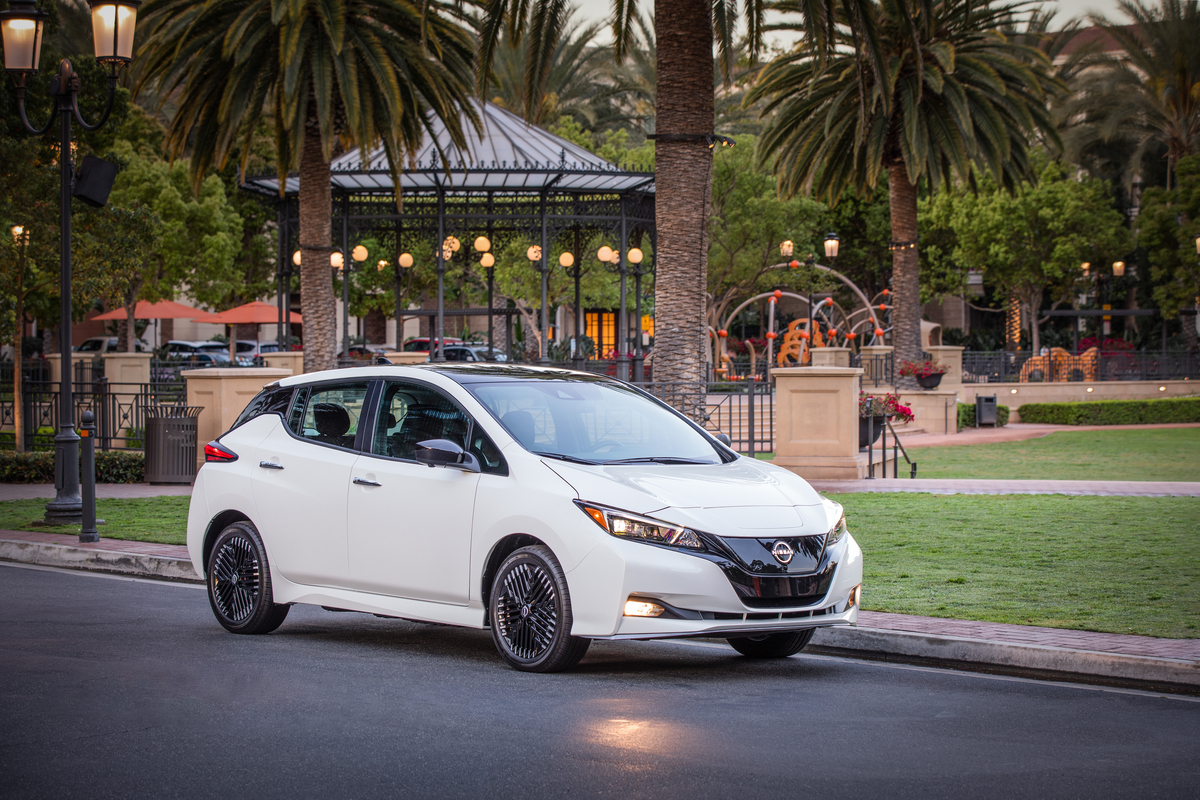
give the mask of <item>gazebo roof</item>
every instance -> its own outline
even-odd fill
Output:
[[[653,173],[624,170],[570,142],[531,124],[494,104],[472,101],[482,123],[482,134],[476,136],[473,125],[463,120],[469,146],[465,152],[454,146],[442,120],[433,117],[421,145],[401,175],[401,192],[443,190],[448,192],[485,191],[536,193],[549,188],[553,192],[619,194],[633,190],[653,192]],[[356,193],[392,193],[394,188],[382,147],[375,148],[364,161],[358,149],[340,156],[331,165],[333,190]],[[273,176],[247,179],[246,187],[276,194],[279,182]],[[298,193],[299,177],[290,175],[285,186],[288,195]]]

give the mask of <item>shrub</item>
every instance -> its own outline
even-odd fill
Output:
[[[0,483],[54,483],[54,454],[37,452],[21,454],[9,451],[0,451]],[[97,451],[96,456],[96,483],[136,483],[144,481],[144,453],[135,451]]]
[[[958,417],[958,430],[975,426],[976,409],[974,404],[959,403],[957,407]],[[1004,405],[997,405],[997,426],[1002,427],[1006,425],[1009,419],[1010,413],[1009,407]],[[1024,406],[1021,407],[1022,415],[1024,414]]]
[[[38,428],[32,438],[32,451],[54,451],[54,437],[57,432],[53,427],[44,426]],[[0,450],[15,450],[15,433],[11,431],[0,432]]]
[[[1021,422],[1031,422],[1068,425],[1108,425],[1200,422],[1200,397],[1186,397],[1143,400],[1123,400],[1025,404],[1020,407]]]

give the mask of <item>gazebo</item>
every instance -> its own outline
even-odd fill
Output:
[[[432,118],[423,144],[409,159],[400,181],[404,209],[398,212],[393,182],[381,147],[364,157],[358,150],[341,156],[332,163],[333,220],[340,237],[340,249],[347,264],[355,238],[374,233],[394,240],[397,257],[417,241],[434,242],[439,280],[436,335],[440,342],[444,335],[444,273],[446,260],[463,244],[485,238],[489,249],[517,238],[540,242],[540,250],[530,249],[531,267],[542,273],[542,361],[547,360],[548,312],[545,284],[552,246],[561,243],[580,261],[583,236],[599,232],[620,244],[613,262],[622,281],[621,356],[629,327],[624,308],[626,274],[639,277],[650,270],[626,264],[626,253],[645,236],[654,241],[654,173],[625,170],[490,103],[474,103],[482,125],[481,135],[467,119],[462,122],[471,146],[464,152],[454,146],[442,121]],[[298,240],[298,176],[288,177],[281,195],[276,177],[251,178],[243,186],[275,198],[280,229],[280,319],[290,297],[291,254]],[[457,315],[488,314],[491,333],[492,270],[483,259],[488,276],[489,309],[464,309],[448,312]],[[576,336],[581,319],[576,265]],[[399,257],[392,259],[399,282],[402,270]],[[396,320],[405,312],[397,295]],[[640,356],[641,336],[635,338]]]

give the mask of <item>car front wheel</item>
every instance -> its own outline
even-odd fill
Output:
[[[571,636],[572,612],[566,581],[560,566],[550,550],[544,546],[535,545],[518,549],[507,557],[496,574],[489,597],[489,616],[494,643],[502,658],[516,670],[534,672],[555,672],[574,666],[584,657],[591,640]]]
[[[244,634],[265,634],[276,630],[286,618],[290,606],[273,603],[270,574],[265,548],[255,527],[247,522],[236,522],[224,529],[215,542],[208,561],[207,580],[210,604],[218,622],[230,632]]]
[[[746,637],[728,638],[729,644],[738,652],[746,657],[760,659],[785,658],[800,652],[813,636],[814,628],[809,630]]]

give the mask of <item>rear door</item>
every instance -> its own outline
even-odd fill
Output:
[[[355,448],[359,421],[363,414],[371,385],[369,381],[319,383],[298,390],[284,425],[279,426],[258,446],[258,464],[253,468],[251,483],[260,518],[255,521],[267,542],[273,563],[288,580],[307,585],[345,587],[347,583],[346,506],[351,468],[359,456]]]
[[[353,588],[407,598],[465,605],[468,601],[472,519],[479,474],[455,467],[430,467],[417,463],[414,455],[416,443],[432,439],[447,439],[470,451],[473,422],[459,406],[438,389],[416,382],[384,381],[378,396],[379,405],[369,443],[353,468],[348,507],[349,567]],[[488,455],[500,456],[493,446]]]

